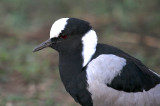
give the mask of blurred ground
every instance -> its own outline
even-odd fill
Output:
[[[138,1],[132,0],[100,0],[102,1],[94,0],[89,0],[87,1],[83,0],[79,1],[69,0],[38,0],[34,1],[30,0],[1,0],[0,3],[0,72],[0,106],[70,106],[78,106],[65,90],[61,82],[59,77],[58,66],[58,53],[55,51],[48,48],[46,50],[36,53],[32,53],[33,48],[38,44],[45,40],[49,38],[49,31],[51,26],[54,21],[60,18],[65,17],[74,17],[86,20],[90,22],[93,27],[96,31],[99,38],[99,42],[109,44],[117,47],[121,49],[135,57],[141,60],[143,63],[156,72],[160,74],[160,13],[159,0],[142,0]]]

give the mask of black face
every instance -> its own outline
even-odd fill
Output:
[[[91,27],[88,22],[78,19],[74,18],[69,18],[67,21],[67,23],[65,27],[61,32],[57,38],[53,38],[48,40],[44,42],[38,46],[33,50],[35,52],[40,50],[46,47],[50,47],[60,52],[64,52],[62,51],[68,52],[72,51],[76,49],[78,49],[82,46],[81,43],[81,39],[84,34],[88,32],[91,28]]]

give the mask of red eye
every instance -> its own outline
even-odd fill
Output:
[[[61,38],[66,39],[67,37],[67,35],[62,35]]]

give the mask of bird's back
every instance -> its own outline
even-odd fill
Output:
[[[160,77],[150,70],[138,60],[124,52],[114,47],[107,45],[102,44],[98,44],[97,47],[96,52],[92,59],[88,65],[86,70],[87,74],[87,81],[89,85],[88,88],[89,92],[91,92],[93,103],[96,106],[104,106],[108,105],[123,106],[156,106],[160,105]]]

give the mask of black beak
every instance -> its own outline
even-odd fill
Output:
[[[51,39],[48,39],[48,40],[35,47],[33,50],[33,52],[36,52],[40,50],[50,46],[52,43]]]

